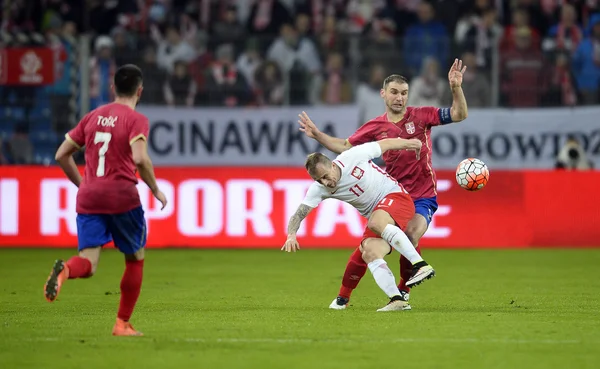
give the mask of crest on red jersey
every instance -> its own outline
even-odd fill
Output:
[[[413,122],[409,122],[405,124],[405,128],[407,133],[410,134],[414,134],[416,130]]]
[[[360,180],[362,177],[365,171],[357,166],[355,166],[350,174],[354,177]]]

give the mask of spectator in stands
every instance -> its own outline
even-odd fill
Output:
[[[115,60],[117,67],[127,64],[138,64],[139,61],[138,57],[139,53],[136,43],[133,38],[127,30],[122,27],[118,26],[111,31],[111,35],[114,42],[114,50]]]
[[[384,80],[388,74],[383,64],[377,63],[371,65],[367,82],[360,83],[356,91],[356,101],[359,107],[360,120],[361,124],[382,114],[385,112],[385,103],[380,94]]]
[[[156,49],[151,45],[146,47],[143,53],[142,60],[139,65],[142,70],[145,77],[143,84],[143,93],[140,101],[142,104],[161,105],[165,103],[164,87],[167,79],[167,72],[157,64],[156,55]]]
[[[492,52],[497,47],[497,43],[502,34],[502,28],[497,20],[497,13],[495,9],[491,7],[483,10],[479,21],[468,30],[465,37],[464,49],[473,52],[476,56],[477,65],[481,71],[491,72]]]
[[[297,105],[301,105],[318,101],[317,95],[320,90],[320,81],[321,63],[315,46],[313,42],[306,38],[300,39],[297,31],[291,24],[284,24],[281,29],[280,35],[270,47],[267,53],[267,59],[277,62],[284,73],[288,75],[290,94],[290,104]]]
[[[346,11],[348,20],[347,31],[351,33],[359,34],[363,33],[364,29],[374,18],[385,6],[386,2],[382,0],[349,0]]]
[[[181,60],[176,60],[174,66],[174,73],[168,77],[164,86],[164,96],[165,100],[169,106],[186,106],[190,107],[194,105],[197,89],[195,81],[189,76],[186,62]]]
[[[55,82],[47,88],[50,103],[51,111],[52,128],[56,131],[62,133],[68,131],[76,123],[74,120],[74,107],[71,106],[72,93],[71,89],[73,83],[77,83],[75,73],[73,73],[77,56],[75,53],[76,41],[75,36],[76,28],[75,23],[71,22],[64,22],[59,33],[51,32],[46,33],[48,45],[54,52],[55,58]]]
[[[135,0],[108,1],[94,0],[89,0],[86,9],[87,17],[89,20],[89,26],[93,32],[99,35],[109,35],[111,30],[117,25],[119,12],[131,6],[135,7]],[[76,3],[80,1],[71,1],[69,2]]]
[[[537,45],[539,44],[541,39],[539,31],[530,25],[529,14],[527,10],[522,8],[517,8],[513,10],[511,18],[512,18],[512,24],[505,27],[500,46],[501,52],[505,52],[515,48],[514,39],[515,41],[514,33],[516,29],[520,29],[525,28],[529,29],[531,33],[532,44]]]
[[[200,105],[205,105],[208,103],[207,78],[209,67],[213,61],[213,54],[209,51],[207,46],[208,42],[208,35],[204,32],[201,31],[196,33],[193,43],[195,53],[195,57],[189,65],[189,73],[196,83],[197,89],[196,102]]]
[[[322,90],[321,95],[321,101],[327,105],[333,105],[350,103],[352,99],[352,93],[350,84],[344,70],[344,59],[342,54],[337,52],[331,52],[327,58],[326,68],[324,73]]]
[[[312,34],[317,35],[321,34],[326,27],[325,24],[327,18],[330,17],[341,19],[345,17],[349,0],[295,0],[295,8],[296,12],[308,15],[311,23],[311,30]]]
[[[260,54],[258,40],[254,38],[249,38],[246,43],[246,48],[244,52],[237,58],[236,64],[237,68],[247,81],[251,88],[255,88],[255,75],[256,71],[263,62],[263,58]]]
[[[181,37],[179,30],[172,26],[168,27],[166,31],[166,38],[163,38],[160,32],[156,26],[151,27],[152,37],[158,46],[157,63],[169,73],[173,72],[174,65],[177,60],[189,63],[195,58],[195,51],[189,43]]]
[[[360,69],[362,74],[372,65],[376,63],[380,63],[384,65],[387,70],[394,71],[403,70],[403,62],[399,48],[396,43],[395,36],[395,25],[391,19],[386,19],[377,17],[364,29],[367,33],[361,39],[361,53],[362,61],[360,65]]]
[[[245,37],[247,36],[245,27],[238,21],[237,10],[236,5],[230,4],[225,7],[220,18],[222,18],[213,27],[213,35],[211,38],[215,46],[226,43],[233,44],[237,55],[243,47]]]
[[[11,157],[14,164],[33,164],[33,146],[30,141],[28,133],[29,133],[28,125],[25,121],[16,126],[15,132],[8,142],[9,148],[9,153]]]
[[[94,109],[101,105],[109,103],[113,100],[113,93],[111,87],[111,82],[117,69],[112,50],[114,45],[112,40],[107,36],[97,36],[95,43],[95,56],[90,59],[90,92],[91,104],[90,108]]]
[[[324,59],[329,51],[336,51],[344,53],[348,53],[349,46],[348,37],[338,29],[338,21],[332,14],[323,19],[322,32],[317,33],[315,38],[317,48],[322,59]]]
[[[216,51],[216,59],[210,67],[207,83],[208,99],[210,105],[231,107],[238,106],[243,106],[247,104],[251,101],[252,97],[249,85],[242,74],[237,69],[234,60],[234,48],[232,44],[225,44],[219,46]]]
[[[550,52],[567,50],[572,53],[576,50],[579,44],[583,39],[583,31],[577,23],[577,14],[575,8],[570,4],[563,4],[561,10],[561,17],[559,22],[548,30],[547,38],[544,40],[543,47],[544,51]]]
[[[449,35],[454,35],[456,42],[460,44],[464,41],[464,36],[472,24],[472,20],[476,17],[476,11],[478,7],[484,8],[491,7],[490,0],[477,0],[473,9],[473,0],[437,0],[435,3],[436,14],[440,14],[440,20],[445,27]],[[408,24],[414,23],[414,21],[411,13],[407,13],[401,18],[395,18],[397,25],[399,21]],[[405,2],[418,4],[421,0],[402,1],[395,2],[401,4]]]
[[[555,58],[554,65],[549,72],[548,81],[548,89],[542,101],[544,106],[573,106],[577,105],[578,97],[577,91],[575,85],[575,79],[571,72],[569,60],[569,52],[565,51],[555,53]]]
[[[580,43],[573,57],[572,65],[578,88],[582,96],[583,103],[587,105],[592,104],[596,104],[600,101],[599,97],[600,77],[600,14],[596,14],[590,17],[590,23],[588,29],[588,36]]]
[[[260,105],[280,105],[284,102],[285,96],[285,87],[281,70],[276,62],[270,61],[266,61],[256,69],[254,77],[255,85],[254,84],[257,103]]]
[[[532,44],[531,31],[525,27],[514,31],[515,42],[515,49],[507,52],[502,55],[501,68],[501,81],[502,91],[507,104],[511,107],[535,107],[539,104],[541,95],[544,91],[545,82],[544,63],[539,47]]]
[[[461,58],[463,62],[463,65],[467,66],[467,69],[463,76],[462,88],[466,99],[468,101],[469,107],[489,107],[491,104],[491,87],[487,77],[477,69],[476,57],[474,53],[467,51],[462,54]],[[446,89],[448,96],[444,99],[451,102],[450,89]]]
[[[313,35],[311,31],[311,24],[309,15],[304,13],[297,13],[295,19],[295,27],[297,30],[300,38],[308,38],[314,41],[312,37]]]
[[[461,45],[465,43],[468,31],[473,27],[481,24],[483,15],[486,10],[495,7],[491,0],[477,0],[469,4],[467,4],[472,6],[462,6],[463,10],[462,14],[458,20],[453,33],[456,44]],[[441,18],[446,18],[447,15],[440,12],[442,10],[447,10],[448,6],[440,7],[438,2],[437,8]],[[456,5],[456,0],[449,0],[450,4],[456,8],[462,8]],[[451,32],[451,29],[447,30]]]
[[[446,65],[449,53],[449,36],[443,24],[435,19],[435,14],[434,9],[431,3],[427,1],[423,1],[419,6],[417,15],[419,19],[417,24],[411,26],[407,29],[404,41],[404,50],[405,62],[410,75],[416,75],[421,69],[423,60],[429,56],[434,57],[440,65]]]
[[[394,24],[395,36],[399,38],[403,37],[408,27],[418,21],[417,20],[416,11],[421,0],[395,0],[387,2],[386,6],[378,11],[375,16],[376,18],[385,19],[389,19]]]
[[[426,57],[422,65],[422,69],[420,75],[411,80],[408,102],[408,106],[441,106],[446,102],[442,100],[448,95],[447,91],[448,87],[447,79],[440,78],[440,69],[439,64],[435,58],[431,57]]]
[[[290,12],[279,0],[256,0],[251,8],[247,24],[247,28],[250,34],[257,36],[261,42],[261,51],[264,51],[272,42],[275,37],[273,36],[278,34],[283,24],[290,23],[292,19]]]
[[[562,147],[557,156],[555,166],[556,169],[571,170],[575,170],[580,171],[593,169],[593,165],[591,161],[587,159],[585,151],[575,136],[569,136],[564,146]]]
[[[516,8],[521,8],[527,11],[529,20],[532,27],[540,32],[541,36],[546,34],[550,24],[550,18],[545,13],[540,4],[540,0],[515,0],[512,5]]]

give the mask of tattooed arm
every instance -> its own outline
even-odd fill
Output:
[[[313,209],[313,208],[302,203],[294,214],[290,219],[288,223],[288,236],[284,246],[280,249],[288,252],[295,251],[300,249],[299,245],[296,239],[296,234],[300,227],[301,223],[306,217]]]

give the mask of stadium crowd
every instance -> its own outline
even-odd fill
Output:
[[[597,0],[191,0],[12,0],[2,10],[2,30],[5,35],[25,35],[21,37],[2,38],[3,47],[31,46],[48,47],[54,51],[56,66],[56,82],[43,88],[27,86],[1,86],[0,132],[5,142],[0,152],[0,163],[22,163],[47,162],[54,148],[53,133],[62,133],[75,123],[69,114],[80,116],[79,63],[89,63],[89,105],[91,109],[113,100],[109,82],[117,66],[129,63],[139,64],[145,74],[143,104],[178,106],[217,106],[221,107],[359,103],[365,120],[380,114],[383,109],[379,91],[383,78],[389,73],[400,73],[411,79],[409,104],[442,106],[449,103],[450,95],[445,74],[453,58],[460,57],[469,68],[464,77],[463,88],[470,107],[504,106],[509,107],[566,106],[598,104],[600,100],[600,15]],[[89,55],[84,54],[78,40],[80,34],[91,34]]]

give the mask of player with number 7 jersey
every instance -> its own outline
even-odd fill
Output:
[[[167,200],[158,187],[151,162],[147,152],[146,140],[149,132],[148,118],[134,110],[141,96],[143,79],[142,71],[136,65],[124,65],[117,70],[114,77],[115,102],[100,107],[87,114],[76,127],[66,134],[66,138],[56,153],[56,159],[68,178],[79,188],[76,201],[78,248],[79,254],[66,261],[56,260],[44,287],[45,298],[50,302],[55,301],[65,281],[69,279],[91,277],[96,269],[102,247],[111,242],[125,255],[125,270],[120,285],[121,289],[120,304],[112,334],[118,336],[138,336],[142,334],[134,329],[129,321],[141,291],[147,230],[137,186],[136,169],[164,209]],[[85,146],[85,176],[80,174],[71,155]]]
[[[348,203],[357,209],[368,221],[360,247],[363,259],[372,273],[378,285],[390,299],[390,303],[377,311],[409,310],[410,306],[403,299],[391,271],[383,258],[394,249],[409,260],[413,266],[411,275],[406,284],[414,287],[435,275],[434,269],[423,260],[403,231],[415,212],[415,207],[408,192],[394,179],[371,161],[389,150],[415,150],[418,157],[423,143],[417,139],[385,139],[376,142],[366,143],[352,148],[344,152],[332,161],[321,153],[310,154],[305,164],[308,172],[315,181],[309,188],[303,202],[288,223],[288,238],[282,249],[289,252],[299,250],[299,245],[296,239],[296,233],[303,219],[326,198],[333,198]]]

